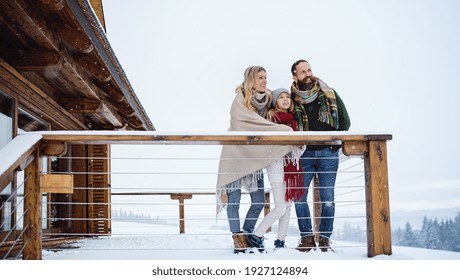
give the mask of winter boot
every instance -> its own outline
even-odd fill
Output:
[[[243,253],[245,253],[246,250],[249,246],[246,241],[245,237],[242,232],[238,232],[240,233],[235,233],[232,235],[234,247],[234,254]]]
[[[320,236],[319,239],[319,248],[320,248],[322,252],[333,251],[331,247],[330,246],[330,239],[322,236]]]
[[[283,241],[278,239],[277,238],[274,242],[275,249],[284,248],[286,248],[284,239]]]
[[[248,234],[247,236],[246,234],[246,239],[250,246],[253,247],[257,248],[261,253],[266,253],[264,246],[264,237],[259,237],[254,234]]]
[[[304,236],[299,240],[299,244],[297,248],[296,249],[302,252],[308,252],[312,249],[315,249],[316,251],[316,244],[314,238],[314,236]]]

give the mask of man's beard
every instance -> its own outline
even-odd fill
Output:
[[[304,80],[299,80],[297,83],[299,90],[304,91],[311,90],[315,85],[317,81],[316,77],[312,76],[308,77],[308,76],[303,79]]]

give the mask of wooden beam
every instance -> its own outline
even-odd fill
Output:
[[[366,141],[345,141],[342,145],[342,149],[343,153],[347,156],[361,156],[366,154],[368,150],[368,146]]]
[[[143,127],[143,123],[135,116],[131,116],[133,117],[126,118],[128,124],[129,123],[131,127],[137,128],[135,129],[137,130],[141,130],[139,129]]]
[[[112,129],[108,129],[112,131],[114,127],[122,127],[125,123],[124,119],[118,114],[116,108],[110,103],[105,99],[104,98],[101,102],[101,106],[98,108],[97,112],[100,116],[112,125]]]
[[[77,119],[69,113],[40,89],[11,66],[0,59],[0,89],[9,95],[17,97],[20,106],[38,115],[42,115],[44,120],[53,124],[53,127],[68,130],[87,130],[88,128]]]
[[[24,238],[25,244],[23,254],[23,259],[28,260],[42,260],[42,254],[42,194],[40,184],[41,158],[40,160],[38,149],[35,149],[35,159],[25,170],[26,179],[24,185]]]
[[[392,255],[390,218],[389,195],[386,141],[369,141],[369,153],[365,160],[366,203],[367,223],[368,256],[371,257],[381,254]]]
[[[98,81],[94,81],[95,85],[108,97],[109,97],[109,102],[110,102],[116,106],[117,106],[119,102],[125,101],[125,97],[122,92],[115,87],[112,83],[111,81],[106,82]]]
[[[64,8],[66,3],[65,4],[65,0],[41,0],[42,3],[49,7],[49,9],[54,11],[58,11]]]
[[[8,16],[7,20],[10,26],[17,26],[16,30],[27,30],[26,36],[31,36],[28,38],[24,38],[24,42],[30,42],[29,38],[31,38],[36,44],[45,49],[59,51],[59,43],[53,33],[48,27],[42,16],[37,14],[39,12],[38,5],[29,5],[28,1],[24,0],[15,0],[13,1],[0,1],[3,9]]]
[[[96,60],[87,55],[74,55],[75,60],[85,69],[86,69],[94,76],[99,80],[103,82],[105,82],[109,81],[112,77],[110,73],[106,67],[102,65]]]
[[[82,53],[90,53],[94,48],[94,47],[91,41],[84,35],[75,30],[71,27],[63,23],[58,24],[60,25],[55,25],[56,31],[59,36],[70,46],[75,50]]]
[[[58,135],[59,139],[72,143],[100,144],[104,143],[113,144],[124,142],[125,143],[139,143],[162,144],[184,144],[193,142],[197,144],[209,144],[213,145],[217,144],[232,145],[248,144],[249,145],[274,145],[282,143],[285,144],[302,144],[306,139],[293,136],[288,137],[270,136],[265,137],[257,136],[232,136],[228,137],[224,136],[214,136],[178,135],[107,135],[103,134],[99,135],[81,134],[77,135],[71,134],[73,135]],[[44,139],[56,140],[57,135],[44,135]]]
[[[96,99],[80,98],[66,98],[64,101],[64,105],[65,109],[71,113],[75,114],[76,113],[95,113],[101,106],[102,105],[100,100]]]
[[[22,161],[20,165],[17,167],[17,171],[21,171],[25,169],[35,158],[34,159],[34,154],[30,154],[32,155],[29,155],[26,159]]]
[[[200,144],[211,144],[238,145],[242,144],[249,145],[295,145],[311,143],[319,144],[342,143],[350,141],[368,141],[368,138],[379,139],[382,141],[390,140],[392,136],[387,134],[377,135],[359,135],[347,133],[340,133],[329,135],[312,132],[279,132],[275,133],[261,132],[254,132],[250,134],[239,132],[227,132],[223,134],[181,134],[183,135],[163,133],[134,131],[129,135],[112,132],[99,132],[95,131],[90,133],[81,133],[77,132],[62,134],[42,132],[43,141],[63,141],[71,143],[100,144],[120,144],[122,141],[124,144],[133,143],[141,144],[145,143],[156,144],[167,144],[180,145],[189,143]]]
[[[171,194],[170,196],[172,200],[179,200],[179,212],[180,230],[180,234],[184,234],[185,232],[185,217],[184,200],[187,199],[192,199],[192,194],[181,193],[177,194],[178,193],[174,194]]]
[[[53,142],[48,142],[41,145],[41,154],[45,155],[46,156],[61,156],[67,153],[67,145],[65,142],[59,141],[55,141]]]
[[[318,174],[315,174],[312,181],[313,182],[312,186],[313,200],[313,212],[314,214],[311,221],[312,222],[314,226],[313,225],[315,236],[315,241],[319,243],[319,238],[320,234],[319,230],[319,226],[321,222],[322,204],[322,202],[320,194],[320,190],[319,179]]]
[[[101,99],[105,97],[98,89],[94,84],[93,80],[95,80],[88,70],[83,67],[76,61],[74,57],[69,51],[63,50],[63,66],[61,72],[57,75],[53,77],[48,77],[48,79],[58,84],[65,83],[70,89],[74,89],[74,92],[71,91],[68,93],[69,97],[80,97],[92,99]]]
[[[265,192],[264,197],[265,195],[264,202],[265,200],[264,209],[264,217],[268,215],[270,213],[271,209],[270,196],[270,192]],[[267,233],[272,231],[272,229],[273,228],[269,227],[266,232],[268,232]]]
[[[59,71],[62,67],[62,62],[61,57],[59,53],[54,51],[32,50],[1,49],[0,50],[4,58],[4,59],[16,69],[20,71]]]

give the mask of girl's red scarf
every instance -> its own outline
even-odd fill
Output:
[[[299,200],[303,196],[305,192],[303,176],[303,171],[299,160],[297,164],[290,160],[286,158],[284,162],[284,180],[286,184],[285,201],[291,201],[294,199]],[[279,111],[274,113],[273,119],[272,121],[279,124],[284,124],[291,127],[294,132],[298,130],[296,122],[292,113]]]

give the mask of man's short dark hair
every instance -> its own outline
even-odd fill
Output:
[[[297,65],[303,62],[304,62],[308,63],[309,62],[303,59],[301,59],[297,61],[292,65],[291,70],[291,72],[293,76],[296,74],[296,69]]]

